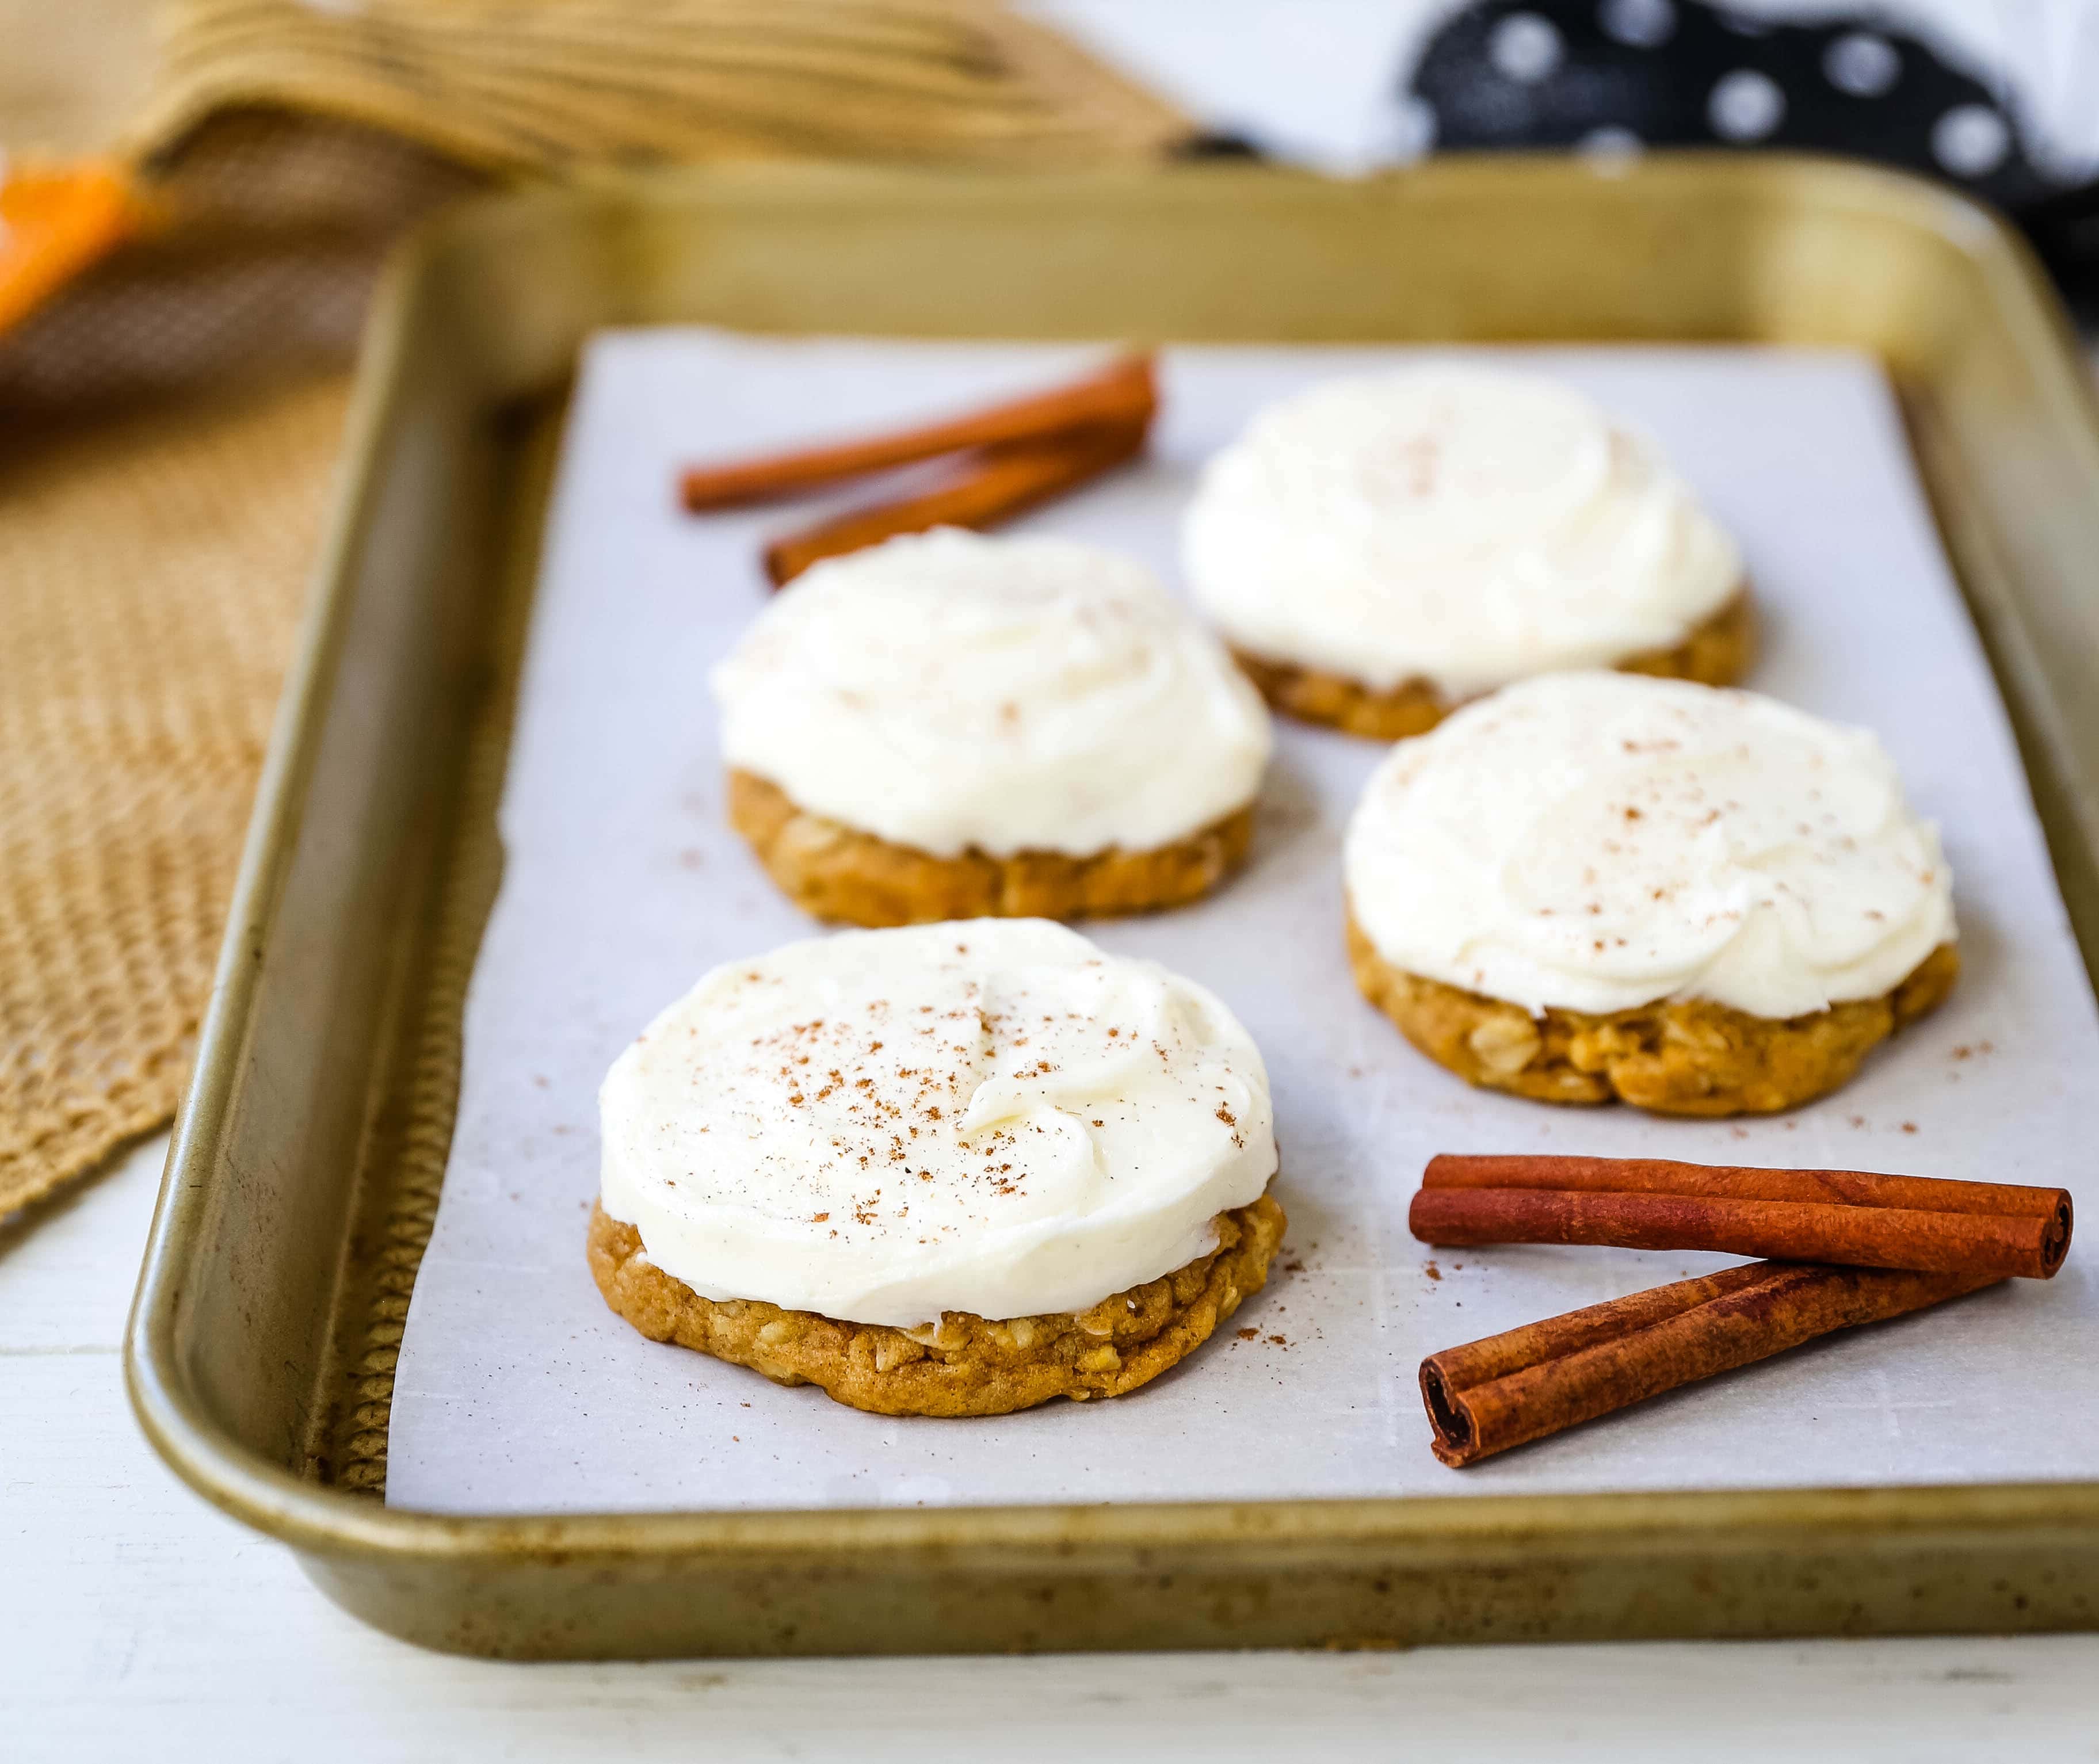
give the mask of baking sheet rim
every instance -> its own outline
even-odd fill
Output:
[[[1780,1490],[1464,1495],[1380,1499],[741,1513],[662,1512],[460,1518],[398,1510],[301,1479],[236,1444],[210,1414],[185,1370],[176,1339],[185,1248],[198,1230],[258,970],[251,952],[266,925],[297,834],[304,793],[350,612],[352,567],[373,492],[372,451],[385,428],[418,283],[436,259],[470,238],[478,217],[501,205],[605,200],[603,185],[581,195],[482,197],[426,224],[397,252],[375,300],[345,441],[345,474],[313,579],[319,585],[293,658],[258,793],[191,1084],[178,1124],[125,1347],[126,1387],[148,1439],[187,1483],[220,1509],[321,1560],[348,1556],[420,1562],[740,1556],[819,1560],[842,1551],[1145,1551],[1219,1546],[1246,1551],[1385,1545],[1472,1561],[1495,1542],[1569,1557],[1689,1551],[1724,1555],[1770,1551],[1784,1533],[1857,1545],[1927,1533],[1974,1544],[2009,1531],[2028,1541],[2099,1527],[2099,1481]],[[2068,332],[2025,249],[1986,212],[1921,181],[1846,165],[1772,158],[1754,169],[1721,155],[1675,156],[1667,171],[1724,170],[1749,186],[1824,176],[1873,191],[1980,262],[2007,323],[2075,379]],[[674,200],[680,187],[744,182],[768,196],[891,183],[920,196],[940,186],[992,187],[991,179],[825,169],[804,175],[766,167],[746,173],[671,174],[642,182],[643,201]],[[2089,394],[2073,403],[2091,457],[2099,457],[2099,428]],[[1232,173],[1283,190],[1318,181],[1289,173]],[[1445,162],[1453,179],[1480,174],[1481,162]],[[1496,156],[1495,172],[1520,174],[1524,161]],[[1100,187],[1129,190],[1137,180],[1107,175]]]

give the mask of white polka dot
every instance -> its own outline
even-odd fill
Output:
[[[1394,108],[1382,133],[1382,157],[1408,163],[1425,156],[1434,146],[1438,121],[1433,108],[1426,101],[1410,95],[1402,97]]]
[[[1822,61],[1824,74],[1833,86],[1851,96],[1866,98],[1882,96],[1895,85],[1901,72],[1901,58],[1895,47],[1882,37],[1866,33],[1850,33],[1829,45]]]
[[[1987,175],[1998,169],[2007,157],[2012,144],[2009,127],[2000,112],[1983,104],[1966,104],[1949,110],[1934,124],[1931,138],[1932,151],[1942,166],[1956,176],[1973,178]]]
[[[1622,174],[1641,155],[1645,147],[1639,134],[1629,129],[1615,125],[1598,127],[1586,133],[1575,143],[1574,152],[1586,162],[1591,170],[1608,175]]]
[[[1678,21],[1672,0],[1604,0],[1598,11],[1599,24],[1607,36],[1630,47],[1657,47],[1674,34]]]
[[[1488,44],[1489,59],[1494,69],[1507,79],[1527,85],[1548,77],[1559,66],[1564,56],[1564,43],[1556,26],[1536,13],[1520,12],[1509,15],[1495,25]]]
[[[1716,133],[1724,139],[1741,143],[1764,139],[1777,128],[1785,112],[1785,98],[1776,83],[1765,74],[1751,69],[1738,69],[1723,77],[1713,88],[1707,105],[1708,121]]]
[[[1601,155],[1624,155],[1637,153],[1644,148],[1643,140],[1634,130],[1622,126],[1606,125],[1591,130],[1581,137],[1575,144],[1577,152]]]

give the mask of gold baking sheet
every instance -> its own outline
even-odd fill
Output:
[[[1895,377],[1943,530],[2011,708],[2088,966],[2095,946],[2099,711],[2079,690],[2099,648],[2099,433],[2062,324],[2016,242],[1960,200],[1890,175],[1806,163],[1687,157],[1606,178],[1575,163],[1451,162],[1353,185],[1251,169],[1028,181],[799,172],[683,177],[486,203],[438,224],[401,259],[372,325],[344,494],[262,796],[213,1006],[149,1254],[127,1361],[141,1418],[175,1467],[219,1504],[293,1542],[321,1584],[360,1614],[434,1646],[539,1655],[1195,1645],[2056,1626],[2090,1622],[2099,1575],[2099,1491],[2089,1485],[905,1511],[434,1519],[378,1506],[393,1353],[448,1141],[464,983],[498,870],[491,814],[560,394],[582,337],[601,325],[701,320],[755,330],[1229,341],[1761,341],[1864,348]]]

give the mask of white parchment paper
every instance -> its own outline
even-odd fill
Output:
[[[1865,1168],[2068,1185],[2090,1214],[2099,1054],[2094,1009],[1998,696],[1931,527],[1888,391],[1870,363],[1841,354],[1709,349],[1525,352],[1652,432],[1744,544],[1765,621],[1756,688],[1881,732],[1922,809],[1940,822],[1956,880],[1965,974],[1947,1009],[1880,1052],[1847,1089],[1793,1115],[1730,1124],[1657,1120],[1625,1109],[1573,1111],[1476,1093],[1413,1052],[1353,991],[1342,952],[1338,843],[1377,746],[1284,723],[1248,873],[1207,904],[1087,929],[1109,948],[1154,956],[1214,988],[1250,1025],[1272,1072],[1292,1233],[1270,1287],[1195,1357],[1129,1398],[965,1423],[880,1419],[638,1335],[604,1307],[585,1269],[583,1232],[597,1178],[596,1084],[630,1037],[711,965],[811,933],[727,828],[706,672],[764,599],[759,543],[816,505],[693,519],[675,511],[671,486],[680,463],[889,424],[1058,377],[1084,353],[1062,348],[741,338],[689,329],[605,334],[587,353],[553,508],[501,819],[508,865],[468,1001],[464,1089],[439,1217],[412,1300],[393,1406],[389,1500],[453,1512],[1137,1501],[1934,1482],[2099,1476],[2099,1292],[2084,1254],[2052,1283],[2020,1282],[1701,1384],[1460,1474],[1432,1459],[1415,1375],[1425,1353],[1714,1265],[1726,1258],[1547,1247],[1434,1253],[1407,1235],[1404,1212],[1426,1157],[1437,1151],[1548,1150]],[[1265,403],[1318,376],[1399,360],[1401,350],[1206,348],[1171,351],[1154,457],[1031,523],[1128,550],[1176,581],[1176,525],[1198,465]]]

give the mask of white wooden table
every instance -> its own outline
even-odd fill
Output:
[[[118,1346],[166,1144],[156,1139],[28,1225],[0,1229],[0,1761],[244,1761],[250,1759],[657,1759],[1041,1760],[1473,1757],[1501,1760],[1887,1760],[1889,1764],[2099,1759],[2099,1638],[1435,1649],[1400,1654],[1274,1654],[574,1665],[505,1665],[424,1653],[361,1626],[307,1585],[285,1551],[221,1517],[174,1481],[138,1433],[122,1393]]]

